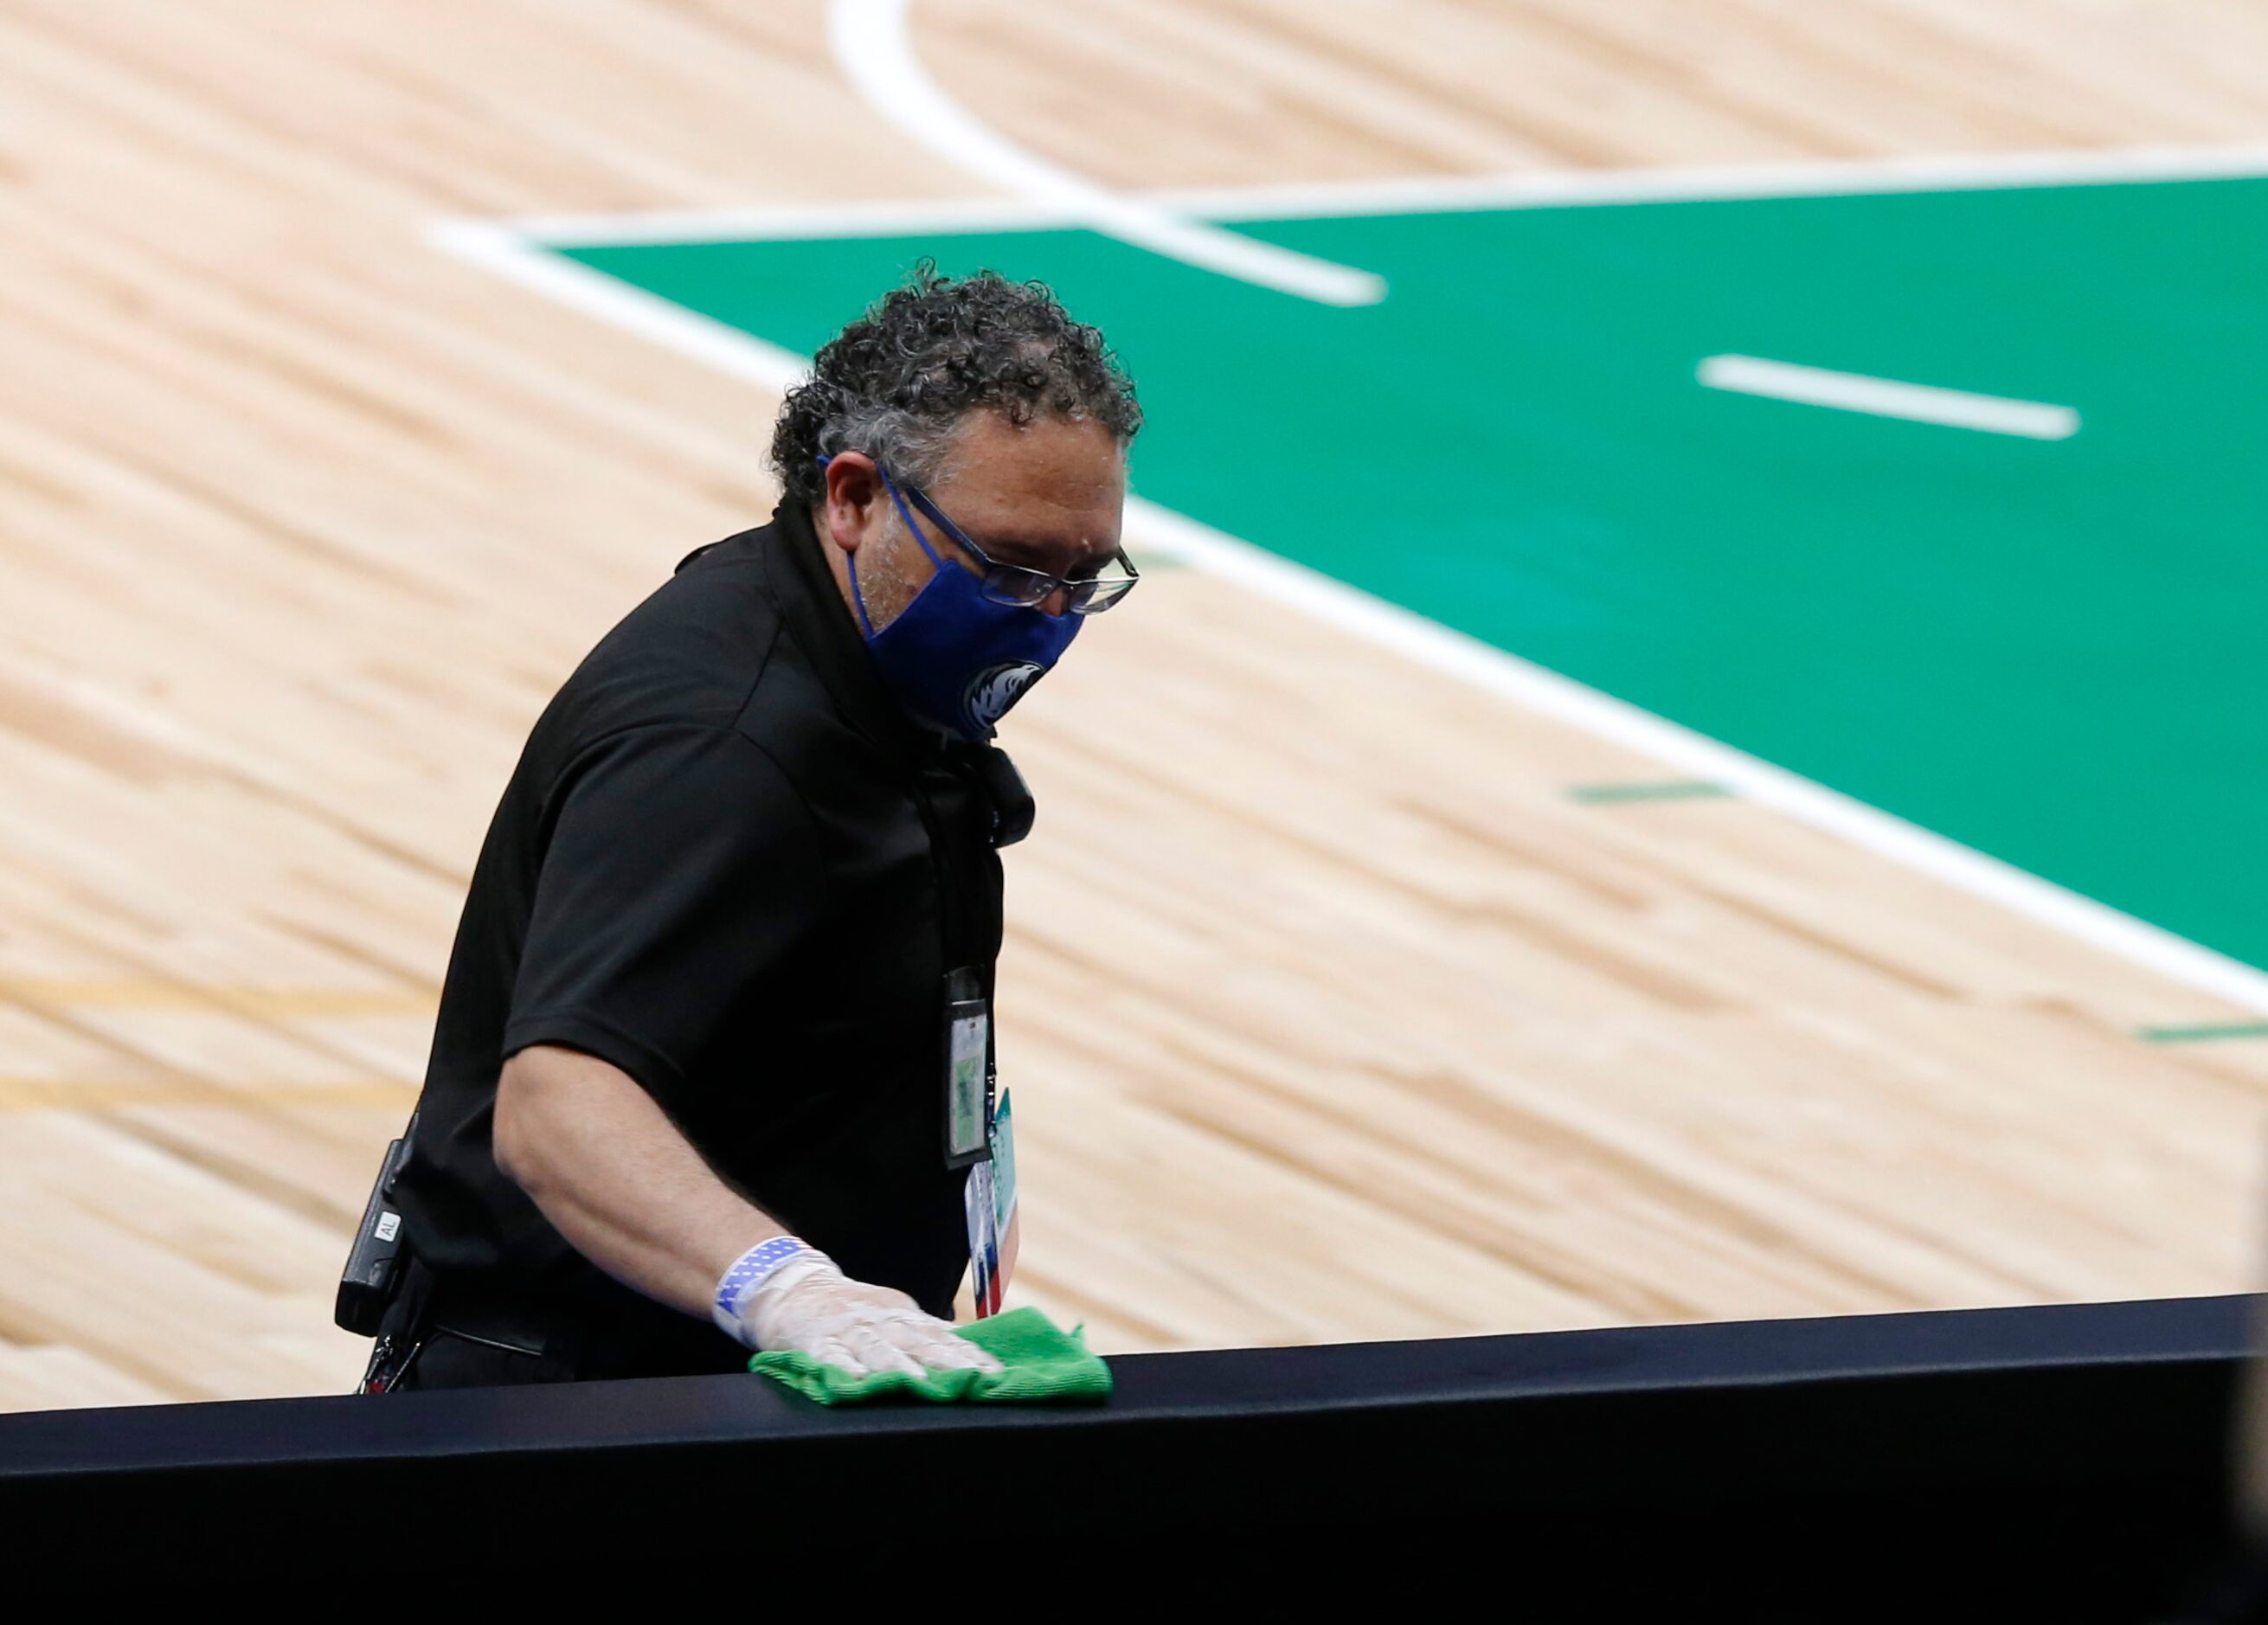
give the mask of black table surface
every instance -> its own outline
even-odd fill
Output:
[[[1107,1430],[1138,1423],[1638,1395],[1949,1377],[2235,1361],[2249,1345],[2253,1299],[2215,1298],[1651,1327],[1451,1339],[1124,1356],[1109,1360],[1116,1391],[1104,1407],[940,1406],[914,1403],[823,1408],[758,1378],[725,1375],[360,1397],[349,1395],[0,1415],[0,1482],[68,1474],[268,1463],[365,1460],[878,1435],[1025,1430]]]
[[[1344,1610],[1364,1585],[1397,1608],[1455,1595],[1515,1603],[1528,1618],[1684,1617],[1703,1602],[1745,1618],[2189,1619],[2163,1610],[2209,1575],[2253,1576],[2229,1518],[2230,1421],[2256,1304],[2216,1298],[1118,1357],[1108,1405],[1071,1408],[900,1403],[826,1408],[751,1375],[32,1413],[0,1416],[0,1521],[15,1572],[49,1569],[78,1585],[120,1571],[227,1589],[298,1562],[328,1598],[353,1602],[380,1582],[426,1594],[449,1571],[507,1573],[524,1611],[534,1573],[556,1590],[651,1584],[691,1555],[790,1548],[907,1595],[976,1595],[946,1582],[986,1570],[976,1533],[1007,1510],[1020,1552],[1083,1563],[1065,1597],[1181,1607],[1197,1559],[1216,1590],[1235,1576],[1254,1598],[1282,1606],[1296,1594]]]

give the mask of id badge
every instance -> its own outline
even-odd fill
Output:
[[[960,969],[948,976],[946,992],[943,1099],[946,1165],[949,1168],[967,1167],[989,1158],[992,1085],[989,1007],[972,972]]]
[[[1014,1268],[1019,1241],[1012,1138],[1012,1097],[1001,1092],[990,1134],[991,1158],[969,1168],[963,1192],[970,1247],[972,1301],[976,1316],[981,1319],[999,1312]]]
[[[991,1135],[991,1159],[987,1167],[993,1200],[997,1257],[996,1276],[999,1291],[1005,1291],[1012,1279],[1020,1243],[1011,1091],[999,1092]]]
[[[986,1318],[999,1312],[1005,1283],[1001,1270],[998,1233],[995,1225],[993,1165],[986,1161],[969,1168],[963,1191],[970,1246],[972,1304],[976,1318]]]

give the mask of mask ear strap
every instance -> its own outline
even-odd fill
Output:
[[[930,546],[887,470],[878,463],[876,467],[881,475],[904,524],[932,562],[941,569],[946,562]]]
[[[877,462],[877,467],[907,528],[933,562],[942,569],[945,562],[929,545],[913,519],[887,471]],[[865,605],[857,571],[856,552],[852,549],[848,559],[848,571],[852,587],[854,603],[864,634],[871,640],[876,634]],[[822,470],[831,463],[832,457],[821,456],[815,460]]]
[[[853,591],[854,604],[864,633],[870,639],[874,636],[874,630],[863,600],[863,594],[858,579],[856,554],[854,549],[848,557],[848,571]],[[821,455],[814,459],[821,469],[828,468],[832,460],[830,456]],[[900,511],[903,513],[903,504],[900,504]],[[889,479],[885,472],[886,486]],[[896,494],[892,487],[894,500]]]
[[[864,633],[871,640],[875,634],[864,603],[858,578],[856,555],[854,550],[848,560],[848,570],[853,590],[854,603]]]

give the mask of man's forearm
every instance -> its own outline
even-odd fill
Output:
[[[784,1231],[776,1221],[724,1184],[641,1086],[612,1064],[578,1051],[538,1045],[514,1055],[504,1067],[496,1099],[495,1147],[498,1166],[526,1193],[549,1221],[593,1262],[625,1285],[689,1314],[706,1317],[719,1276],[747,1249]]]

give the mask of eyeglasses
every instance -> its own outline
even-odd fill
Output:
[[[1139,580],[1138,571],[1121,548],[1101,563],[1094,576],[1067,578],[994,560],[977,546],[918,488],[908,484],[903,494],[954,542],[981,562],[980,586],[985,597],[1000,604],[1030,607],[1042,605],[1058,593],[1066,595],[1068,613],[1082,616],[1102,613],[1120,602]],[[919,541],[923,539],[900,500],[901,514]],[[895,499],[899,496],[899,488],[884,469],[884,476]]]

